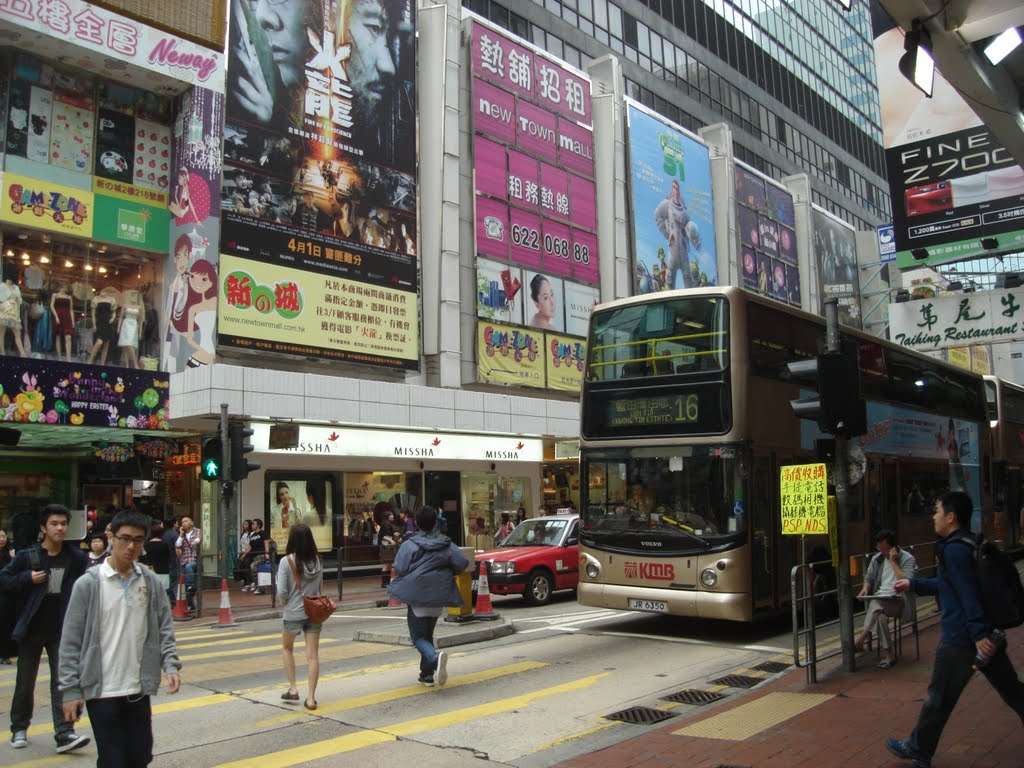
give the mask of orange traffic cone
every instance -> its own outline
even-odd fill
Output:
[[[392,596],[389,595],[389,599],[387,605],[384,607],[391,609],[404,607],[402,603]],[[393,582],[396,578],[396,571],[392,565],[390,576],[390,581]]]
[[[177,588],[175,607],[172,613],[172,619],[179,621],[186,620],[191,620],[192,616],[187,604],[186,597],[185,573],[182,571],[179,577]]]
[[[487,561],[481,561],[478,578],[477,599],[473,614],[473,619],[484,620],[495,620],[500,618],[500,614],[493,611],[491,601],[489,589],[488,576],[489,565]]]
[[[238,626],[233,617],[230,604],[227,581],[224,577],[222,580],[220,604],[219,617],[217,624],[212,625],[216,627],[234,627]]]

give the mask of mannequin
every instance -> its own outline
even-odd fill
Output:
[[[138,353],[138,347],[141,334],[141,328],[144,322],[144,314],[139,295],[137,291],[126,291],[123,296],[123,301],[118,322],[118,346],[121,352],[121,366],[128,368],[139,368]]]
[[[99,365],[106,365],[107,356],[117,339],[117,313],[119,293],[116,289],[109,287],[104,289],[93,299],[92,308],[92,319],[95,330],[95,341],[92,349],[89,354],[88,363],[94,363],[98,354],[100,355]]]
[[[22,357],[26,356],[24,345],[22,339],[21,307],[23,301],[20,288],[8,277],[0,287],[0,354],[6,354],[6,337],[8,329],[13,333],[18,354]]]
[[[60,283],[51,297],[49,307],[54,321],[54,336],[57,359],[71,360],[72,350],[72,340],[75,326],[72,308],[72,300],[66,284]]]

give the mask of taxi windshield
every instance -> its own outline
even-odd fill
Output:
[[[568,521],[563,519],[536,519],[534,520],[527,520],[519,524],[500,547],[543,546],[556,546],[561,540]]]

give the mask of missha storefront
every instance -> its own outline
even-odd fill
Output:
[[[379,561],[375,530],[391,511],[397,523],[400,511],[429,504],[443,510],[449,535],[458,545],[476,546],[489,541],[504,511],[514,519],[517,509],[536,510],[541,500],[540,479],[544,453],[542,438],[438,431],[404,431],[311,425],[280,431],[267,423],[253,423],[253,459],[262,465],[241,484],[241,519],[262,516],[280,550],[284,548],[290,526],[300,521],[310,526],[321,552],[336,552],[341,548],[346,566]]]

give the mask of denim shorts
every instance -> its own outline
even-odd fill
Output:
[[[317,634],[321,633],[322,628],[322,624],[315,623],[307,618],[306,619],[295,621],[283,620],[284,631],[288,632],[294,636],[298,636],[301,633],[306,633]]]

